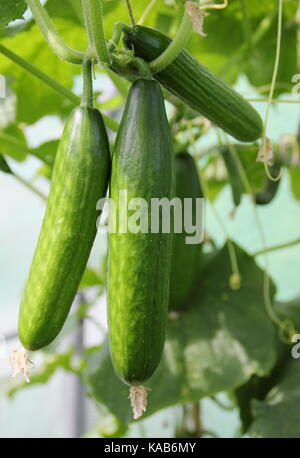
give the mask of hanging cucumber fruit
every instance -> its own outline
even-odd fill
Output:
[[[99,213],[96,209],[96,202],[106,195],[110,169],[108,140],[101,114],[92,105],[93,98],[90,61],[85,61],[84,66],[84,93],[81,106],[74,109],[66,123],[57,152],[52,178],[49,197],[42,227],[22,299],[19,320],[19,338],[27,350],[37,350],[51,343],[60,331],[66,319],[75,296],[89,256],[96,233],[96,223]]]
[[[274,198],[275,198],[279,188],[281,180],[279,179],[275,181],[271,180],[267,177],[265,177],[265,182],[262,190],[255,194],[255,200],[256,204],[261,205],[266,205],[272,202]],[[270,170],[271,176],[278,177],[281,169],[281,163],[278,159],[271,167]]]
[[[244,142],[252,142],[261,137],[263,128],[262,120],[259,115],[249,103],[239,94],[198,61],[187,50],[182,50],[172,63],[154,76],[163,86],[193,109],[206,117],[215,124],[237,139]],[[172,40],[158,30],[144,26],[136,25],[130,28],[124,26],[124,44],[127,49],[134,51],[135,56],[142,58],[147,62],[151,62],[160,56],[170,44]]]
[[[237,207],[240,205],[242,197],[244,190],[243,184],[239,172],[238,167],[236,163],[230,148],[224,147],[220,151],[224,161],[228,176],[229,182],[231,187],[232,197],[235,207]]]
[[[201,244],[186,244],[186,237],[189,235],[186,230],[181,233],[174,233],[173,237],[172,248],[171,266],[170,289],[169,309],[176,310],[183,308],[195,284],[199,267],[201,255]],[[176,184],[175,193],[175,197],[180,198],[184,206],[184,199],[193,199],[192,206],[193,224],[195,224],[195,216],[196,198],[204,198],[199,179],[196,165],[192,156],[187,153],[178,153],[175,158]],[[182,224],[184,224],[183,217]]]
[[[151,230],[152,213],[151,208],[152,199],[172,198],[174,194],[174,155],[170,130],[166,115],[163,97],[158,83],[152,80],[141,79],[132,84],[114,148],[110,189],[110,196],[117,208],[114,213],[110,207],[109,224],[113,224],[116,215],[116,233],[109,232],[108,273],[108,311],[110,350],[115,371],[121,380],[131,386],[130,392],[134,418],[138,418],[146,408],[146,389],[143,385],[151,376],[159,364],[164,346],[166,321],[168,308],[172,231],[163,234],[161,227],[162,215],[159,211],[159,230],[155,232]],[[135,199],[143,199],[147,209],[138,203],[136,208],[141,210],[140,228],[132,230],[129,226],[132,211],[125,208],[122,213],[122,198],[120,192],[125,192],[128,203]]]

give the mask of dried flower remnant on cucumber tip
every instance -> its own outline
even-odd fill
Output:
[[[30,382],[29,373],[29,365],[34,365],[32,361],[29,359],[29,355],[27,351],[23,349],[21,350],[12,350],[12,351],[9,357],[9,362],[13,370],[12,378],[13,377],[14,377],[18,375],[18,374],[22,374],[24,377],[26,382],[28,383]]]
[[[133,415],[134,419],[135,420],[141,417],[144,412],[146,411],[147,405],[147,392],[152,390],[149,388],[145,387],[142,385],[133,385],[130,389],[129,400],[130,398],[131,406],[133,411]]]

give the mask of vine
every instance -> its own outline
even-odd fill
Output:
[[[109,66],[110,64],[110,56],[106,44],[105,36],[104,32],[102,16],[103,16],[102,9],[102,0],[82,0],[82,5],[85,21],[86,28],[89,40],[89,52],[91,57],[95,55],[97,58],[99,63]]]
[[[268,153],[267,155],[268,145],[267,130],[270,113],[271,106],[279,67],[282,30],[283,8],[283,0],[279,0],[278,17],[278,21],[277,40],[275,61],[272,79],[271,85],[265,117],[263,136],[263,155],[265,171],[268,178],[272,181],[277,181],[281,178],[282,174],[282,168],[277,177],[274,178],[270,172],[268,162]]]

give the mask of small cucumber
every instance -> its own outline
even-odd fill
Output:
[[[231,151],[229,148],[223,148],[221,151],[222,157],[224,161],[227,170],[229,181],[231,187],[232,197],[235,207],[239,207],[241,200],[244,190],[242,181],[240,177],[238,168]]]
[[[275,198],[279,188],[280,183],[280,179],[275,181],[270,179],[266,176],[264,185],[263,189],[259,192],[255,194],[255,201],[257,205],[266,205],[270,203]],[[272,166],[270,172],[271,172],[271,176],[276,177],[277,177],[280,171],[281,167],[281,165],[280,161],[276,161]]]
[[[115,233],[109,233],[108,271],[108,313],[110,348],[113,363],[116,373],[122,381],[131,385],[141,384],[153,374],[160,361],[165,339],[165,330],[168,307],[172,232],[164,233],[160,230],[156,233],[151,232],[151,198],[174,198],[174,155],[170,130],[166,115],[163,97],[158,82],[142,79],[135,82],[131,87],[117,137],[113,154],[112,171],[110,186],[110,197],[116,205],[117,224]],[[126,191],[128,203],[135,198],[144,198],[148,206],[148,220],[146,230],[135,233],[130,231],[122,233],[118,226],[121,220],[118,216],[121,205],[119,191]],[[125,214],[129,220],[132,211],[126,209]],[[109,223],[113,217],[110,208]]]
[[[55,161],[49,197],[42,227],[22,299],[19,320],[19,338],[27,350],[37,350],[51,343],[61,329],[69,312],[87,262],[96,233],[96,221],[99,213],[96,209],[97,200],[106,195],[109,176],[109,149],[107,136],[102,118],[99,112],[93,108],[77,107],[70,115],[61,138]]]
[[[196,280],[201,257],[201,244],[186,244],[186,232],[174,233],[173,238],[171,264],[170,290],[169,309],[174,310],[182,308],[189,296],[192,290]],[[196,198],[203,198],[203,193],[201,187],[195,162],[191,155],[187,153],[181,153],[176,155],[175,161],[176,179],[175,197],[182,199],[189,198],[193,198],[193,211]]]
[[[244,142],[251,142],[261,137],[263,128],[262,120],[259,115],[249,103],[239,94],[198,61],[186,50],[182,50],[175,60],[168,66],[154,76],[163,86],[193,109],[206,117],[225,131],[237,139]],[[170,45],[171,39],[157,30],[149,27],[135,25],[128,31],[124,31],[124,44],[127,49],[133,49],[136,56],[142,58],[147,62],[154,60]]]

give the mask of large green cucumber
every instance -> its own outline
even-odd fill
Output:
[[[156,233],[151,232],[150,204],[152,198],[172,198],[174,193],[174,155],[169,126],[166,116],[163,97],[158,83],[150,80],[138,80],[131,87],[114,148],[110,189],[110,197],[116,205],[116,218],[117,224],[115,233],[109,232],[108,273],[108,313],[110,349],[115,370],[120,379],[131,385],[141,384],[152,375],[159,363],[164,345],[166,321],[168,306],[172,232],[162,233],[161,229]],[[144,232],[134,233],[130,231],[123,233],[119,230],[121,201],[119,191],[127,192],[128,203],[135,198],[143,198],[149,207],[148,215],[149,219]],[[109,224],[113,219],[112,207],[110,207]],[[125,215],[129,218],[134,212],[126,210]]]
[[[19,320],[19,336],[24,347],[30,350],[37,350],[49,344],[61,330],[69,311],[85,268],[96,233],[96,221],[99,213],[96,209],[96,202],[106,194],[109,177],[109,149],[107,136],[101,115],[98,111],[92,108],[78,107],[70,115],[61,138],[54,166],[49,197],[42,227],[22,299]]]
[[[199,267],[201,255],[201,244],[187,244],[186,241],[187,232],[174,233],[173,237],[172,248],[171,266],[170,289],[169,308],[173,310],[180,309],[183,307],[191,292],[195,283]],[[196,198],[203,198],[203,193],[201,187],[195,162],[191,155],[187,153],[181,153],[176,155],[175,162],[176,179],[175,196],[183,201],[187,198],[193,199],[193,211],[195,210]]]
[[[154,75],[159,82],[172,93],[182,100],[193,109],[199,112],[225,131],[240,141],[249,142],[254,141],[261,136],[263,127],[261,118],[251,105],[239,94],[198,61],[186,50],[182,50],[176,59],[168,66],[160,72]],[[134,50],[135,55],[149,62],[157,58],[171,43],[171,39],[155,29],[143,26],[135,25],[129,31],[125,30],[124,43],[127,48]]]

